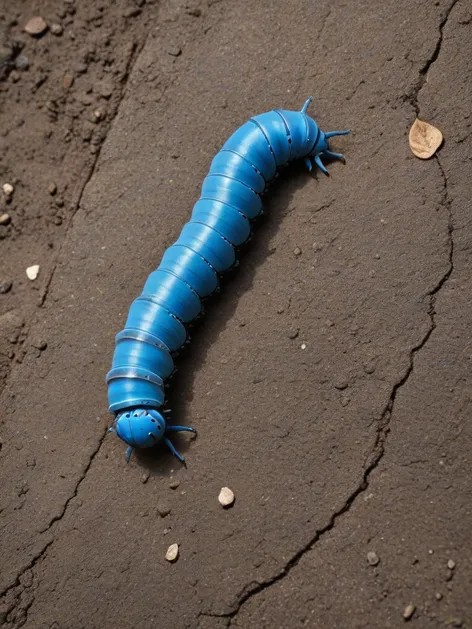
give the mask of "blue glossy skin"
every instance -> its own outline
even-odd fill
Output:
[[[312,97],[305,102],[301,111],[275,110],[256,116],[240,127],[226,142],[212,161],[208,175],[203,182],[201,195],[194,207],[190,220],[184,227],[178,240],[166,251],[158,268],[149,275],[142,294],[133,301],[124,330],[117,335],[112,368],[107,375],[109,411],[116,415],[112,431],[128,444],[127,461],[133,448],[147,448],[163,441],[180,461],[184,461],[167,436],[169,432],[187,431],[196,432],[193,428],[166,424],[170,411],[159,411],[165,404],[164,383],[174,371],[173,355],[187,340],[186,325],[200,315],[202,308],[201,301],[218,290],[218,277],[235,264],[237,247],[243,244],[251,234],[251,221],[262,212],[261,196],[280,169],[295,159],[304,159],[310,172],[315,165],[328,176],[322,157],[344,160],[343,155],[331,152],[327,143],[330,137],[346,134],[350,131],[323,132],[306,113]]]

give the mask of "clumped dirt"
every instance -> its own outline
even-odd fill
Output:
[[[112,2],[97,0],[52,0],[45,2],[10,2],[2,0],[0,4],[0,184],[10,183],[15,189],[10,197],[0,191],[0,248],[0,391],[11,369],[12,361],[22,362],[24,354],[25,327],[36,307],[42,304],[48,289],[48,281],[64,236],[78,207],[82,191],[90,176],[111,122],[115,116],[132,62],[157,18],[158,4],[156,0],[119,0]],[[30,19],[39,15],[48,27],[41,36],[33,36],[24,31]],[[40,266],[38,278],[32,281],[27,278],[26,268],[36,264]]]

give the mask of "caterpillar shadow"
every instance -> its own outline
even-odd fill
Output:
[[[272,184],[263,198],[264,214],[254,222],[252,233],[252,238],[239,249],[237,258],[240,263],[223,275],[220,283],[221,291],[204,301],[204,315],[196,320],[189,331],[192,341],[180,351],[176,363],[177,371],[169,381],[167,408],[172,409],[173,421],[177,424],[194,426],[198,431],[198,426],[189,415],[188,407],[194,396],[194,381],[199,370],[206,360],[210,346],[217,341],[236,311],[239,295],[251,289],[257,270],[266,260],[270,254],[269,243],[277,232],[283,219],[283,215],[290,205],[292,198],[297,190],[325,176],[318,171],[308,174],[302,160],[289,165]],[[135,452],[138,464],[147,469],[154,475],[165,475],[180,464],[164,445],[160,444],[154,448]],[[179,452],[185,456],[195,438],[189,438],[180,434],[174,434],[172,440]]]

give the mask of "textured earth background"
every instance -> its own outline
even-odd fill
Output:
[[[253,1],[247,0],[46,0],[40,2],[0,0],[0,181],[14,185],[13,196],[0,195],[0,626],[10,629],[178,628],[320,628],[472,627],[471,361],[472,221],[471,192],[472,6],[470,0]],[[124,461],[124,444],[106,431],[109,421],[104,377],[111,364],[114,335],[122,328],[130,303],[187,220],[212,157],[233,130],[251,116],[275,107],[299,109],[309,94],[315,96],[310,112],[324,130],[351,127],[353,133],[332,143],[348,160],[331,164],[329,179],[294,164],[275,184],[265,200],[267,214],[221,297],[210,304],[172,383],[171,399],[177,421],[198,428],[198,439],[176,439],[188,461],[185,469],[164,448]],[[408,147],[408,131],[416,116],[442,129],[446,143],[428,162],[415,158]],[[28,19],[39,14],[50,28],[38,39],[24,31]],[[224,511],[216,498],[224,485],[236,492],[235,506]],[[164,555],[172,542],[181,546],[178,561],[168,564]],[[25,268],[39,264],[38,279],[29,281]]]

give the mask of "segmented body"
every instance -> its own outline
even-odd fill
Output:
[[[261,196],[280,169],[295,159],[304,158],[310,171],[313,160],[324,173],[328,174],[320,159],[322,155],[342,159],[342,155],[329,151],[327,139],[334,135],[343,135],[349,131],[323,133],[306,112],[311,99],[309,97],[301,111],[275,110],[253,117],[230,136],[213,160],[208,174],[203,181],[201,196],[194,206],[190,221],[184,227],[177,241],[167,249],[158,268],[149,275],[141,295],[133,301],[124,329],[116,337],[116,346],[111,370],[107,375],[109,411],[116,415],[113,430],[129,445],[128,458],[132,447],[149,447],[163,439],[177,457],[183,460],[166,436],[169,431],[194,430],[187,427],[166,425],[166,411],[162,412],[165,382],[174,371],[173,355],[187,340],[186,326],[200,314],[203,300],[217,289],[219,276],[230,269],[236,261],[236,249],[247,240],[251,232],[251,223],[262,211]]]

